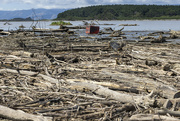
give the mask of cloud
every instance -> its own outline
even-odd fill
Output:
[[[151,4],[168,5],[180,5],[180,0],[1,0],[0,8],[6,9],[6,8],[2,6],[12,6],[12,9],[21,9],[38,8],[49,8],[47,9],[54,8],[61,8],[59,9],[68,8],[73,8],[89,6],[93,5],[97,5],[120,4]],[[11,9],[10,7],[7,9]],[[14,7],[13,5],[14,3]]]

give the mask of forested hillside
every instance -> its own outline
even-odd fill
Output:
[[[57,19],[62,20],[90,20],[94,19],[105,20],[118,20],[137,19],[180,19],[180,6],[178,5],[175,6],[171,5],[101,5],[99,6],[93,6],[80,8],[68,10],[62,13],[59,13],[57,17]]]

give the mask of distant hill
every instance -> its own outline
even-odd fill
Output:
[[[8,20],[16,18],[28,18],[30,17],[34,19],[54,19],[58,17],[56,16],[60,13],[65,11],[66,10],[68,9],[31,9],[29,10],[23,10],[7,11],[0,11],[0,20],[4,20],[4,19]]]
[[[180,19],[180,5],[101,5],[97,6],[94,6],[79,8],[68,10],[64,12],[58,14],[57,20],[91,20],[95,19],[102,20],[123,20],[142,19]]]

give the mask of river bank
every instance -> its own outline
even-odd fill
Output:
[[[137,41],[127,41],[123,36],[127,37],[132,34],[124,34],[122,29],[113,35],[120,35],[116,38],[111,36],[113,32],[104,38],[91,35],[87,36],[81,36],[76,33],[70,33],[66,32],[60,33],[52,33],[48,35],[45,33],[41,36],[33,32],[20,32],[0,37],[0,55],[1,61],[0,78],[0,90],[1,94],[0,101],[0,118],[28,120],[92,120],[128,120],[132,121],[137,120],[159,120],[163,119],[170,120],[174,119],[179,120],[179,108],[180,72],[180,55],[179,51],[180,47],[178,43],[174,44],[169,42],[161,41],[156,41],[161,35],[167,40],[174,32],[163,32],[150,33],[155,38],[146,38],[146,36],[141,36],[142,38]],[[8,112],[11,110],[15,116]],[[168,113],[171,117],[164,114]]]

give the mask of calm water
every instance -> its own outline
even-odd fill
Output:
[[[103,30],[105,28],[111,27],[112,29],[117,30],[121,29],[124,26],[118,26],[121,24],[136,24],[139,26],[125,26],[123,30],[124,33],[128,40],[137,40],[138,36],[148,36],[148,34],[157,31],[169,31],[169,29],[177,31],[180,31],[180,20],[129,20],[127,21],[98,21],[100,28],[100,30]],[[50,26],[50,25],[52,21],[39,21],[41,22],[36,23],[38,22],[10,22],[9,21],[10,25],[6,24],[5,26],[4,23],[6,22],[0,22],[0,29],[6,30],[16,30],[22,25],[26,27],[25,29],[31,29],[31,27],[36,25],[37,28],[45,28],[49,29],[49,28],[53,29],[57,29],[60,27],[58,26]],[[85,32],[85,30],[78,30],[75,32],[82,36],[92,36],[100,38],[106,36],[110,36],[108,35],[87,35]],[[83,25],[83,22],[81,21],[67,21],[70,22],[75,26]],[[174,39],[170,40],[167,41],[175,43],[180,43],[180,39]],[[114,24],[112,25],[103,25],[105,24]],[[166,36],[170,36],[168,35],[163,35]],[[96,23],[95,20],[94,23]],[[92,21],[87,21],[90,22]]]
[[[126,26],[124,27],[124,31],[169,31],[169,29],[176,30],[176,31],[180,31],[180,20],[129,20],[127,21],[97,21],[101,24],[115,24],[113,25],[100,25],[100,29],[102,29],[106,27],[110,27],[116,30],[120,29],[123,27],[118,25],[122,24],[136,24],[139,26]],[[38,28],[52,28],[56,29],[60,26],[50,26],[50,23],[53,21],[42,21],[37,23],[35,22],[8,22],[12,25],[4,25],[5,22],[0,22],[0,29],[9,30],[14,30],[18,29],[20,25],[23,25],[28,29],[32,26],[36,24]],[[81,25],[83,25],[83,22],[81,21],[70,21],[74,26]],[[96,23],[95,21],[94,23]]]

